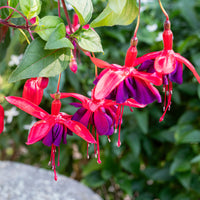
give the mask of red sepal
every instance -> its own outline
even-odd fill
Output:
[[[55,122],[54,118],[50,118],[47,120],[41,120],[35,123],[31,129],[29,135],[28,134],[28,139],[26,143],[28,145],[30,145],[39,141],[46,136],[53,126],[54,126]]]
[[[104,74],[98,82],[95,89],[94,94],[95,99],[102,99],[109,95],[112,90],[116,87],[127,77],[128,73],[126,75],[124,71],[120,70],[116,71],[108,70],[107,73]]]
[[[90,57],[91,60],[97,67],[102,68],[111,68],[112,66],[112,65],[104,61],[94,57]]]
[[[90,143],[96,143],[95,139],[94,138],[90,133],[89,131],[85,126],[78,122],[71,120],[63,120],[63,124],[66,126],[73,132],[80,137],[86,141]]]
[[[188,60],[177,53],[175,53],[175,56],[178,62],[185,64],[188,68],[193,74],[196,78],[199,83],[200,83],[200,77],[196,71],[194,67]]]
[[[0,135],[3,131],[4,127],[4,110],[2,106],[0,104]]]
[[[39,119],[47,119],[50,115],[44,110],[35,104],[28,100],[20,97],[10,96],[4,98],[9,102],[9,103],[14,105],[20,109],[35,117]]]

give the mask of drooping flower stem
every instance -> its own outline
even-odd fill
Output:
[[[95,77],[99,76],[98,75],[98,69],[96,65],[95,66]],[[92,55],[95,59],[95,55],[94,52],[92,52]]]
[[[66,5],[65,4],[64,0],[61,0],[63,7],[66,18],[68,25],[69,25],[70,33],[73,33],[72,26],[69,16]]]
[[[163,13],[166,17],[166,20],[169,20],[169,16],[168,15],[161,2],[161,0],[158,0],[160,7]]]
[[[61,17],[60,8],[60,0],[58,0],[58,16]]]
[[[57,87],[57,94],[59,91],[59,89],[61,77],[61,72],[59,75]]]
[[[99,135],[100,134],[96,133],[97,147],[98,158],[97,161],[100,165],[101,164],[100,153],[99,139]]]
[[[137,35],[137,32],[139,28],[140,20],[140,12],[141,4],[141,0],[139,0],[139,11],[138,15],[137,22],[134,33],[134,37],[138,36]]]
[[[120,117],[119,121],[120,119],[119,126],[118,139],[118,141],[117,146],[120,147],[121,145],[120,134],[121,130],[122,118],[124,109],[124,105],[122,106],[120,106]],[[121,107],[122,107],[122,108],[121,109]]]

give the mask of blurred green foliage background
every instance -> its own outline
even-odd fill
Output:
[[[133,113],[126,108],[124,114],[121,134],[122,144],[119,149],[116,144],[118,135],[111,136],[112,143],[108,142],[106,137],[101,137],[101,154],[102,164],[98,165],[91,145],[89,149],[91,159],[86,159],[87,143],[75,136],[68,138],[68,145],[61,145],[61,164],[57,171],[80,181],[92,188],[106,200],[128,200],[132,199],[143,200],[195,200],[200,199],[200,114],[200,87],[190,71],[185,66],[183,75],[184,81],[182,85],[174,85],[171,110],[166,116],[163,122],[159,124],[159,119],[162,114],[162,104],[154,103],[143,109],[135,109]],[[21,162],[49,169],[48,164],[51,149],[39,142],[30,146],[25,145],[28,132],[28,127],[35,119],[18,109],[14,111],[13,106],[4,101],[3,105],[6,111],[5,123],[5,130],[0,137],[0,159]],[[193,63],[198,73],[200,74],[200,0],[167,0],[162,2],[169,14],[174,35],[174,49]],[[27,44],[21,33],[17,30],[9,30],[3,43],[0,44],[0,101],[3,101],[3,97],[8,95],[21,96],[25,80],[10,84],[6,81],[16,65],[9,62],[16,60],[11,56],[23,54]],[[160,37],[165,19],[156,0],[142,1],[141,21],[138,36],[139,41],[138,48],[139,56],[152,51],[157,51],[163,48],[162,41]],[[126,26],[118,26],[95,29],[101,36],[104,53],[95,56],[111,63],[123,64],[126,51],[134,31],[136,19],[133,24]],[[85,95],[93,88],[94,72],[94,66],[87,57],[81,54],[78,64],[78,72],[74,75],[68,68],[62,75],[60,91],[65,92],[76,92]],[[49,112],[52,99],[49,94],[55,93],[57,84],[57,77],[50,78],[50,82],[45,92],[41,107]],[[42,0],[42,9],[40,17],[47,15],[57,15],[57,1]],[[107,2],[102,0],[93,0],[94,6],[93,18],[103,10]],[[74,100],[69,98],[62,101],[62,111],[72,114],[77,110],[68,104]],[[163,98],[162,88],[159,88]],[[73,9],[69,14],[73,16]],[[62,10],[63,19],[64,15]]]

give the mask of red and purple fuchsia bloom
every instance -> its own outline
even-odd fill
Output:
[[[72,120],[76,121],[81,123],[90,130],[91,128],[93,136],[95,137],[95,133],[96,131],[97,149],[98,158],[97,162],[101,164],[100,155],[99,140],[99,136],[105,135],[107,136],[109,141],[110,141],[109,135],[110,137],[115,131],[119,125],[118,144],[119,147],[121,143],[120,140],[120,132],[122,120],[123,111],[123,107],[126,106],[142,108],[146,106],[138,103],[134,100],[133,99],[129,99],[123,103],[121,104],[116,105],[116,102],[106,99],[102,99],[98,100],[94,98],[93,92],[92,91],[92,95],[91,99],[80,94],[72,93],[60,93],[60,99],[64,98],[71,97],[78,99],[82,103],[75,102],[77,103],[72,103],[70,104],[78,108],[79,108],[72,117]],[[94,150],[96,156],[96,148],[94,144]],[[89,157],[88,152],[87,150],[87,157]],[[55,94],[51,96],[55,97]],[[70,130],[68,130],[69,134]]]
[[[106,62],[96,58],[90,56],[91,60],[97,67],[102,68],[106,68],[99,75],[94,82],[96,86],[94,95],[96,99],[100,99],[104,98],[114,100],[118,103],[124,103],[127,99],[132,98],[141,104],[149,104],[157,100],[160,104],[161,100],[161,97],[157,89],[153,85],[153,84],[158,86],[162,84],[162,80],[160,75],[156,72],[152,73],[143,72],[139,71],[135,68],[135,61],[137,54],[137,47],[136,49],[137,42],[137,38],[135,37],[131,40],[131,45],[127,52],[124,67],[116,64],[110,64]]]
[[[41,140],[45,146],[51,146],[51,155],[50,160],[52,167],[54,171],[54,177],[57,181],[56,168],[55,159],[56,149],[57,146],[59,151],[59,146],[62,140],[65,145],[67,142],[66,138],[67,134],[72,135],[72,131],[77,135],[85,140],[90,143],[96,143],[95,139],[90,133],[87,128],[80,123],[75,121],[71,120],[71,116],[65,113],[61,112],[60,113],[61,103],[59,99],[59,94],[57,94],[52,104],[51,111],[51,115],[37,105],[26,99],[19,97],[10,96],[5,98],[8,102],[14,105],[20,109],[37,118],[41,121],[36,122],[30,130],[29,136],[26,144],[29,145],[35,143]],[[58,162],[57,166],[59,166],[59,153],[58,156]],[[71,132],[68,133],[68,128]]]
[[[66,27],[66,33],[69,35],[73,34],[75,32],[79,29],[81,25],[79,23],[79,19],[77,14],[75,13],[73,16],[73,22],[70,30],[70,26],[68,24]],[[71,50],[71,56],[69,66],[71,71],[75,73],[77,72],[77,67],[78,69],[76,58],[76,50],[77,50],[76,48],[77,46],[75,41],[73,41],[74,48],[73,53]],[[89,25],[90,24],[87,24],[82,27],[82,28],[86,30],[90,28]],[[69,37],[68,35],[67,37]]]
[[[3,131],[4,127],[4,110],[2,106],[0,104],[0,135]]]
[[[200,78],[195,69],[193,65],[186,59],[179,54],[174,52],[172,48],[173,46],[173,34],[170,28],[171,27],[170,22],[167,18],[164,25],[163,40],[164,48],[162,51],[149,53],[141,57],[136,59],[135,64],[138,65],[142,63],[143,64],[139,67],[139,71],[146,71],[150,73],[154,73],[156,72],[160,74],[161,74],[162,78],[163,85],[163,89],[165,93],[164,107],[163,108],[164,112],[159,121],[163,121],[165,115],[168,109],[169,111],[170,109],[172,93],[172,82],[179,83],[177,84],[182,84],[183,78],[182,79],[183,71],[183,64],[185,64],[192,72],[196,78],[199,83],[200,83]]]

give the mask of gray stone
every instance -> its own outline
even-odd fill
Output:
[[[42,169],[24,164],[6,161],[0,161],[0,200],[102,200],[100,197],[87,187],[76,181],[66,177],[58,174],[58,181],[54,181],[53,171]]]

